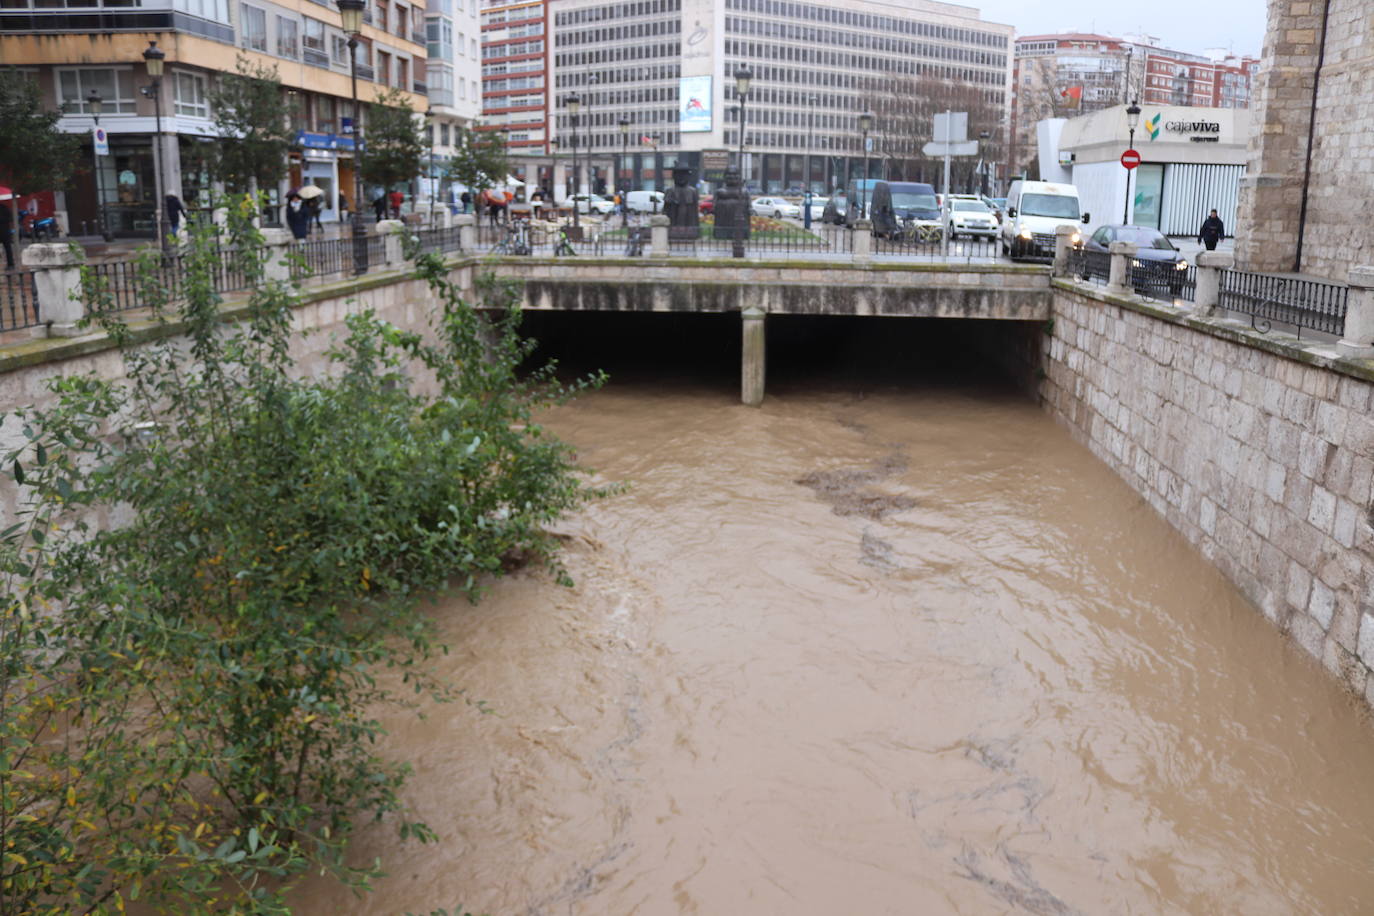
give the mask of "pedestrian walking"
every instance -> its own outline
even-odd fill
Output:
[[[376,219],[379,222],[386,218],[387,204],[386,198],[384,194],[380,194],[373,200],[373,207]]]
[[[322,235],[324,230],[321,217],[322,209],[322,198],[316,197],[306,201],[306,207],[309,218],[307,225],[308,232],[311,227],[318,227]]]
[[[179,235],[180,226],[186,212],[184,205],[177,195],[168,193],[165,197],[165,211],[173,235]]]
[[[462,214],[468,214],[472,203],[472,195],[468,190],[464,190],[459,198],[462,205]]]
[[[398,190],[390,192],[389,198],[391,209],[393,219],[401,220],[401,208],[404,201],[404,194]]]
[[[6,270],[14,270],[14,262],[13,215],[10,201],[0,201],[0,240],[3,244],[6,263]]]
[[[288,194],[285,220],[295,240],[304,240],[308,237],[310,225],[310,211],[298,195],[293,192]]]
[[[1208,251],[1215,250],[1218,243],[1225,235],[1224,225],[1216,209],[1212,209],[1199,230],[1198,241],[1204,244]]]

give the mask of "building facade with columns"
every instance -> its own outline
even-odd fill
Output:
[[[745,103],[744,169],[749,185],[762,194],[804,187],[827,190],[865,173],[881,176],[881,124],[870,137],[873,153],[863,155],[857,116],[872,105],[875,88],[901,80],[937,80],[970,86],[1003,112],[1009,91],[1012,27],[983,21],[973,8],[923,0],[887,4],[878,0],[560,0],[551,6],[549,56],[553,76],[549,129],[565,159],[576,135],[578,152],[615,166],[581,170],[584,188],[662,189],[671,185],[674,166],[685,165],[700,180],[705,151],[722,151],[733,165],[739,160],[740,116],[734,73],[747,64],[754,76]],[[567,97],[575,92],[581,101],[576,119],[567,108]]]
[[[276,68],[292,107],[296,142],[279,187],[262,189],[278,202],[288,187],[309,183],[323,188],[324,219],[338,219],[345,204],[353,206],[354,168],[349,51],[337,8],[310,0],[146,0],[132,8],[121,0],[93,0],[87,5],[52,5],[46,0],[7,0],[0,12],[0,60],[37,81],[45,106],[65,112],[58,128],[83,136],[83,148],[70,187],[58,196],[58,214],[72,234],[97,234],[103,226],[114,237],[152,237],[164,194],[177,194],[191,210],[207,205],[213,190],[206,153],[217,137],[209,98],[219,74],[234,71],[239,59]],[[426,109],[424,0],[370,0],[359,45],[359,97],[365,103],[384,87],[399,87],[417,112]],[[109,154],[95,159],[91,136],[96,121],[89,100],[93,91],[101,97],[100,125],[109,133]],[[166,56],[156,96],[142,54],[154,40]]]
[[[1374,264],[1374,240],[1370,238],[1368,214],[1374,206],[1374,117],[1370,113],[1374,75],[1374,20],[1367,0],[1270,0],[1268,25],[1256,95],[1257,128],[1250,146],[1247,173],[1241,184],[1236,251],[1237,266],[1253,271],[1309,273],[1344,283],[1352,267]]]

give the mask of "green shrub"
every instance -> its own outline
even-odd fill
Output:
[[[548,370],[516,375],[531,346],[517,336],[520,315],[513,289],[488,282],[482,290],[495,319],[464,302],[437,257],[419,258],[416,269],[435,293],[433,334],[403,332],[366,311],[353,316],[331,355],[338,371],[316,379],[298,378],[288,351],[294,290],[268,279],[247,204],[231,212],[239,263],[255,291],[245,320],[224,324],[210,278],[222,255],[213,236],[198,234],[186,258],[185,303],[159,319],[185,321],[185,344],[169,338],[136,346],[98,281],[88,276],[87,293],[98,322],[125,344],[126,382],[74,375],[55,383],[56,406],[6,417],[26,442],[6,462],[26,502],[21,521],[0,536],[0,913],[120,912],[134,898],[174,913],[281,913],[291,877],[319,867],[362,889],[379,868],[351,869],[343,854],[358,815],[392,819],[403,836],[428,841],[433,833],[398,800],[407,765],[382,755],[378,707],[449,693],[428,671],[438,646],[420,599],[452,584],[476,600],[485,580],[513,557],[542,559],[563,577],[544,524],[599,493],[582,482],[569,449],[534,423],[534,412],[600,380],[560,387]],[[149,287],[146,300],[160,306],[167,297]]]

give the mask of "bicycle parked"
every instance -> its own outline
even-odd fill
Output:
[[[501,254],[519,256],[528,256],[533,254],[533,248],[530,238],[528,222],[521,220],[513,220],[507,226],[506,233],[491,250],[490,254]]]

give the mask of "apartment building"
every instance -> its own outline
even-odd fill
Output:
[[[97,231],[102,222],[117,237],[153,236],[156,210],[164,193],[178,194],[189,208],[205,205],[213,188],[205,154],[217,136],[208,99],[218,74],[233,71],[239,58],[276,68],[292,103],[297,145],[282,186],[262,190],[278,199],[293,185],[310,182],[324,188],[324,219],[337,219],[344,204],[353,205],[354,163],[349,51],[336,6],[323,0],[150,0],[131,7],[127,0],[6,0],[0,11],[0,62],[31,74],[48,104],[65,112],[59,128],[85,137],[82,163],[93,163],[91,92],[101,98],[100,124],[109,134],[109,155],[99,157],[99,170],[86,166],[73,176],[73,187],[59,196],[59,210],[73,232]],[[417,111],[426,109],[424,0],[371,0],[358,47],[359,98],[367,102],[380,87],[399,87]],[[142,54],[153,40],[165,54],[165,72],[155,97],[145,92],[151,85]]]
[[[487,0],[481,11],[481,29],[483,129],[504,132],[507,144],[512,153],[549,153],[556,150],[547,128],[548,94],[548,63],[547,42],[549,1],[543,0],[512,2]]]
[[[480,32],[478,0],[429,0],[425,18],[427,46],[426,75],[430,115],[429,136],[436,181],[442,169],[440,164],[454,154],[460,135],[458,128],[475,124],[481,113],[481,77]]]
[[[597,164],[581,184],[595,188],[663,188],[671,184],[673,166],[686,165],[701,179],[703,151],[729,151],[729,162],[742,164],[749,184],[764,193],[805,186],[828,188],[865,173],[882,174],[884,138],[881,124],[871,136],[869,156],[862,149],[857,117],[883,88],[932,79],[971,87],[1001,112],[1010,90],[1012,27],[982,21],[974,8],[924,0],[891,3],[869,0],[795,2],[785,0],[560,0],[552,8],[550,130],[561,152],[571,149],[574,119],[566,105],[570,93],[578,96],[577,147],[600,163],[615,162],[614,171]],[[734,73],[747,64],[754,76],[745,102],[744,157],[740,160],[740,113]]]
[[[1247,108],[1250,101],[1250,84],[1259,64],[1255,58],[1234,56],[1222,51],[1194,54],[1160,47],[1157,39],[1144,35],[1115,37],[1091,33],[1062,33],[1019,37],[1015,43],[1011,113],[1012,126],[1008,160],[1012,172],[1020,172],[1036,159],[1036,123],[1047,118],[1073,117],[1137,101],[1142,105],[1212,108]]]

